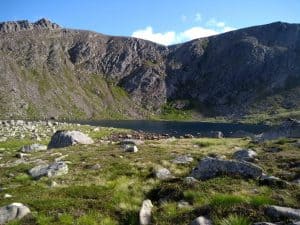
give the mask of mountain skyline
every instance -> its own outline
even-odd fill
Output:
[[[132,36],[152,41],[161,44],[168,45],[185,42],[193,39],[217,34],[236,29],[279,21],[291,23],[299,23],[300,17],[298,13],[300,9],[300,2],[295,0],[283,1],[241,1],[232,0],[228,1],[189,1],[189,5],[181,1],[162,1],[155,0],[150,3],[146,1],[101,1],[92,0],[84,2],[78,0],[72,1],[72,4],[65,1],[55,1],[37,2],[32,0],[20,1],[13,0],[8,2],[3,3],[3,11],[0,16],[0,21],[13,21],[26,19],[30,21],[35,21],[41,18],[46,18],[57,23],[66,28],[72,28],[90,30],[109,35],[120,36]]]

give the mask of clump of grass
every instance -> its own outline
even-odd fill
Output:
[[[230,215],[230,216],[224,219],[218,220],[216,224],[219,225],[250,225],[251,223],[249,219],[245,217],[237,215]]]
[[[270,205],[275,203],[276,202],[272,199],[266,196],[252,196],[249,202],[249,203],[255,207],[257,207],[265,205]]]
[[[216,194],[210,201],[210,206],[214,208],[225,208],[230,207],[241,204],[246,203],[247,203],[247,199],[245,197],[233,195],[227,194]]]

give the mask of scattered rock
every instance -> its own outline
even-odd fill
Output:
[[[210,137],[215,138],[224,138],[224,134],[220,131],[211,131],[210,136]]]
[[[178,164],[187,164],[193,161],[193,158],[192,157],[187,155],[182,155],[184,156],[179,156],[172,160],[173,163]]]
[[[257,153],[251,149],[241,149],[237,151],[233,154],[233,158],[240,161],[254,162],[256,157],[257,157]]]
[[[196,177],[194,178],[204,180],[213,178],[218,176],[221,175],[236,176],[236,175],[240,176],[244,178],[255,178],[253,179],[259,178],[262,174],[262,169],[259,167],[253,164],[246,162],[242,161],[228,160],[216,159],[218,158],[205,157],[207,158],[202,159],[198,165],[192,172],[191,176]]]
[[[192,185],[198,183],[199,181],[193,177],[185,177],[184,179],[184,183],[188,185]]]
[[[300,136],[300,121],[294,119],[290,119],[290,118],[285,121],[279,126],[270,130],[259,135],[256,135],[255,138],[257,141],[261,141],[270,140],[281,138],[299,138]]]
[[[199,217],[198,217],[189,224],[191,225],[212,225],[212,221],[202,216],[201,216]]]
[[[139,145],[144,144],[144,141],[136,139],[125,139],[119,142],[121,143],[119,144],[124,145]]]
[[[277,177],[273,176],[269,176],[265,174],[262,174],[262,175],[259,180],[259,183],[262,185],[275,186],[280,187],[284,187],[288,186],[288,182],[285,181]]]
[[[257,222],[252,225],[275,225],[277,224],[266,222]]]
[[[282,149],[278,147],[269,147],[271,148],[267,148],[266,151],[266,152],[275,153],[282,151]]]
[[[124,151],[127,152],[134,152],[132,153],[138,152],[138,149],[136,145],[125,145],[124,147]]]
[[[139,219],[140,225],[147,225],[151,224],[151,211],[153,206],[151,200],[148,199],[143,201],[142,206],[139,212]]]
[[[155,177],[161,180],[164,180],[169,179],[174,177],[172,176],[170,171],[168,169],[164,168],[160,168],[160,169],[155,170]]]
[[[12,220],[16,219],[20,219],[24,217],[28,214],[30,213],[30,209],[26,206],[21,203],[13,203],[11,204],[0,208],[0,224],[4,224]]]
[[[12,195],[8,194],[4,194],[4,198],[12,198]]]
[[[26,158],[27,157],[31,155],[24,153],[17,153],[16,156],[17,158],[22,159]]]
[[[35,143],[35,144],[30,145],[26,146],[23,146],[20,150],[21,152],[26,153],[41,151],[45,151],[47,150],[47,146],[45,145]]]
[[[188,208],[192,206],[190,205],[189,202],[182,200],[180,200],[177,205],[179,209],[180,208]]]
[[[96,165],[88,166],[88,169],[94,170],[98,170],[101,169],[101,165],[99,164],[94,164]]]
[[[94,143],[92,139],[90,137],[83,133],[79,131],[57,131],[52,137],[50,142],[48,146],[48,148],[59,148],[66,147],[71,145],[80,144],[92,144]]]
[[[272,218],[275,219],[284,219],[288,218],[289,219],[293,219],[300,220],[300,209],[296,209],[287,207],[276,206],[272,205],[273,206],[268,206],[266,209],[266,214]]]
[[[40,165],[33,168],[29,170],[29,173],[33,178],[38,179],[43,176],[47,176],[50,177],[63,175],[68,173],[68,167],[66,163],[61,161],[60,162],[56,162],[50,165]]]

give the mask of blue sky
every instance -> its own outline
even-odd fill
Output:
[[[1,0],[1,8],[0,21],[8,21],[26,19],[31,21],[35,21],[43,17],[47,18],[59,24],[64,27],[91,30],[106,34],[125,36],[134,36],[147,39],[167,45],[185,41],[195,38],[211,35],[249,26],[264,24],[276,21],[281,21],[293,23],[300,23],[300,0],[97,0],[43,0]]]

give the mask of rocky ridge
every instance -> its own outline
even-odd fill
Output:
[[[278,22],[270,24],[242,29],[173,46],[164,46],[136,38],[109,36],[89,31],[66,29],[45,19],[32,23],[27,21],[5,22],[0,24],[0,77],[2,81],[0,86],[1,118],[49,118],[53,116],[61,118],[146,118],[160,113],[168,102],[185,101],[184,108],[190,108],[206,116],[214,115],[232,117],[238,117],[248,114],[264,111],[275,114],[284,110],[293,111],[299,109],[300,82],[299,52],[300,46],[299,25]]]

